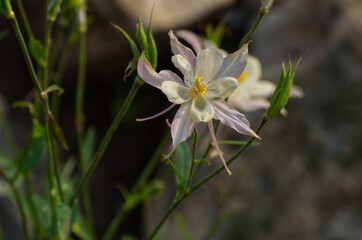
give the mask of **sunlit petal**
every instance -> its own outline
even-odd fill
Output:
[[[245,44],[244,46],[237,51],[229,55],[223,59],[223,64],[220,70],[214,78],[215,79],[227,76],[236,78],[237,79],[241,74],[244,70],[247,62],[248,54],[248,44]]]
[[[182,55],[178,54],[179,55],[173,55],[171,58],[172,61],[175,66],[176,67],[180,70],[184,77],[185,76],[189,76],[191,71],[191,65],[189,63]]]
[[[197,53],[202,50],[201,42],[199,36],[198,36],[194,33],[192,31],[186,30],[179,30],[174,33],[178,36],[178,37],[183,39],[184,40],[189,44],[191,45],[191,46],[194,50]]]
[[[173,33],[172,29],[169,33],[171,47],[171,51],[176,55],[180,54],[181,55],[188,61],[191,67],[191,73],[193,74],[195,73],[196,63],[196,57],[192,50],[189,48],[183,45]]]
[[[238,84],[236,79],[231,77],[224,77],[214,81],[207,86],[207,97],[211,99],[218,98],[224,99],[230,96],[236,88],[237,88]]]
[[[196,71],[196,75],[200,75],[204,77],[205,81],[208,82],[212,79],[213,79],[216,73],[218,73],[223,63],[223,57],[221,53],[215,49],[209,48],[205,49],[198,53],[197,58]]]
[[[199,100],[192,100],[191,103],[190,115],[192,119],[196,122],[207,122],[211,120],[214,116],[214,111],[211,103],[204,97],[200,97]]]
[[[274,83],[267,81],[258,81],[260,82],[255,82],[254,84],[249,86],[245,89],[251,97],[268,97],[272,95],[275,89],[275,87]]]
[[[145,56],[145,55],[144,51],[139,59],[137,69],[138,75],[147,83],[157,88],[161,89],[161,85],[164,80],[163,76],[161,76],[153,69],[151,65],[147,60]]]
[[[181,105],[174,118],[172,124],[171,129],[171,133],[173,141],[173,149],[175,149],[179,143],[180,143],[186,140],[191,134],[195,126],[195,123],[190,116],[190,107],[191,103],[190,101]]]
[[[191,94],[187,93],[188,89],[184,84],[180,84],[172,81],[164,81],[161,86],[162,91],[167,97],[169,101],[175,104],[180,104],[185,102],[190,99],[190,95]]]
[[[260,139],[260,137],[249,127],[250,125],[245,116],[236,110],[232,108],[227,104],[223,101],[219,100],[220,101],[213,101],[213,105],[214,111],[215,113],[214,118],[221,121],[221,122],[229,127],[234,129],[238,132],[243,134],[252,136]]]

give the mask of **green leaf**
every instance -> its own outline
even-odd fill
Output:
[[[43,127],[42,127],[38,121],[34,120],[33,122],[33,126],[31,139],[29,143],[17,157],[16,162],[18,166],[18,170],[25,173],[31,170],[37,163],[40,159],[45,148],[45,145],[46,141]]]
[[[12,105],[12,107],[16,108],[18,107],[26,109],[28,109],[30,114],[32,115],[34,112],[34,104],[32,102],[24,101],[16,101],[18,102],[14,102]]]
[[[72,233],[76,235],[79,239],[83,240],[87,240],[92,239],[90,232],[84,219],[82,215],[78,213],[76,216],[74,223],[72,225]]]
[[[175,164],[182,178],[182,179],[176,176],[176,182],[179,188],[180,186],[181,185],[186,185],[189,179],[192,163],[192,155],[188,145],[186,142],[181,142],[177,147],[175,153]],[[182,180],[183,181],[185,182],[183,184]]]
[[[117,25],[113,23],[110,23],[111,25],[119,31],[125,36],[129,43],[134,56],[137,59],[139,59],[140,55],[140,53],[136,44],[127,33],[126,31]]]
[[[58,91],[58,95],[62,95],[64,93],[64,89],[54,84],[54,85],[49,86],[47,89],[42,92],[42,96],[44,97],[45,96],[49,93],[54,91]]]
[[[176,225],[184,240],[191,240],[193,239],[192,236],[188,230],[185,221],[183,219],[182,215],[180,213],[176,213],[174,216],[174,218]]]
[[[0,151],[0,167],[2,167],[4,169],[8,176],[12,176],[13,174],[16,170],[16,168],[13,161],[11,159],[6,153],[1,150]]]
[[[145,51],[146,57],[148,60],[149,62],[150,60],[150,53],[148,48],[148,44],[147,37],[144,30],[143,25],[140,18],[139,18],[136,30],[136,37],[141,47],[142,51]]]
[[[30,38],[29,41],[29,47],[30,53],[31,55],[40,66],[45,66],[46,64],[45,59],[45,55],[44,48],[41,42],[38,40],[34,38]]]
[[[49,126],[51,133],[56,140],[62,145],[65,150],[69,150],[68,145],[66,141],[65,137],[62,130],[55,119],[51,113],[48,113],[48,120]]]
[[[90,162],[92,157],[95,150],[96,144],[96,131],[94,127],[90,127],[87,131],[83,140],[82,145],[82,149],[81,147],[82,152],[83,160],[82,166],[88,166],[89,162]]]
[[[50,205],[44,198],[40,196],[34,195],[32,198],[40,224],[42,228],[48,237],[52,236],[51,210]]]
[[[61,240],[66,240],[69,234],[71,219],[71,211],[67,205],[63,203],[58,203],[57,206],[57,229]]]
[[[153,68],[156,69],[157,63],[157,48],[152,34],[151,27],[152,18],[153,14],[154,6],[152,7],[150,18],[148,28],[146,34],[147,41],[148,47],[149,56],[149,60]]]

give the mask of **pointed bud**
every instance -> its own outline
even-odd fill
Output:
[[[300,61],[300,59],[299,59],[295,67],[292,69],[291,61],[289,59],[289,69],[287,73],[286,74],[285,68],[283,62],[282,69],[280,79],[276,88],[270,101],[270,105],[266,113],[266,118],[269,119],[273,117],[279,113],[284,107],[286,104],[288,100],[294,77],[294,75]]]
[[[263,13],[267,13],[272,6],[274,0],[261,0],[261,6],[260,11],[265,12]]]
[[[11,3],[10,5],[10,0],[0,0],[0,13],[4,15],[6,18],[10,19],[14,14],[12,10]]]

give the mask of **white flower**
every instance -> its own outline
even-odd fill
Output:
[[[213,130],[212,121],[213,118],[219,120],[224,124],[234,129],[240,133],[253,136],[259,138],[255,132],[249,128],[249,123],[243,114],[232,108],[223,99],[229,97],[238,86],[237,79],[243,71],[246,65],[248,52],[247,51],[247,44],[237,51],[225,57],[220,52],[213,48],[209,48],[199,51],[196,57],[192,50],[182,45],[172,31],[169,32],[172,53],[173,51],[172,61],[177,68],[183,73],[183,80],[174,73],[168,70],[163,70],[158,73],[153,69],[143,53],[138,63],[138,74],[145,82],[161,90],[173,104],[180,104],[180,108],[176,114],[171,126],[171,132],[173,140],[173,151],[178,144],[186,140],[192,132],[197,122],[206,122],[208,124],[213,141],[223,163],[229,174],[231,174],[218,148]]]

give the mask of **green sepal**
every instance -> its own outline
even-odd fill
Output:
[[[292,70],[292,65],[290,59],[289,62],[289,69],[287,73],[286,73],[284,65],[284,62],[282,65],[282,69],[280,79],[272,96],[270,102],[270,106],[269,106],[265,115],[267,119],[269,119],[273,117],[279,113],[284,107],[288,101],[290,92],[294,77],[295,72],[298,66],[301,59],[299,59],[295,67]]]
[[[272,6],[274,1],[275,0],[262,0],[260,1],[261,5],[260,11],[264,13],[267,13]]]
[[[149,53],[149,57],[148,59],[150,62],[153,68],[156,69],[157,63],[157,49],[156,44],[153,37],[151,27],[152,20],[153,14],[153,9],[155,8],[152,8],[148,28],[146,34],[147,41],[148,47],[147,49]]]
[[[146,52],[146,56],[149,61],[148,45],[146,33],[145,33],[141,19],[139,17],[138,22],[136,29],[136,36],[137,40],[140,45],[142,50]]]
[[[113,23],[110,23],[111,25],[119,31],[125,36],[129,43],[133,54],[136,59],[138,60],[140,56],[140,50],[139,52],[138,48],[136,44],[127,33],[126,31],[117,25]]]
[[[60,9],[61,0],[51,0],[48,5],[47,10],[47,20],[50,21],[55,21],[57,15]]]
[[[13,14],[11,5],[10,0],[0,0],[0,13],[4,15],[7,18],[11,18],[11,17]]]
[[[216,44],[217,47],[220,47],[221,45],[222,40],[225,33],[225,24],[226,20],[225,18],[221,20],[215,28],[214,28],[212,24],[210,23],[206,25],[205,33],[206,39]]]
[[[46,64],[44,48],[42,44],[39,40],[36,39],[31,37],[29,40],[29,50],[31,55],[39,65],[44,67]]]

